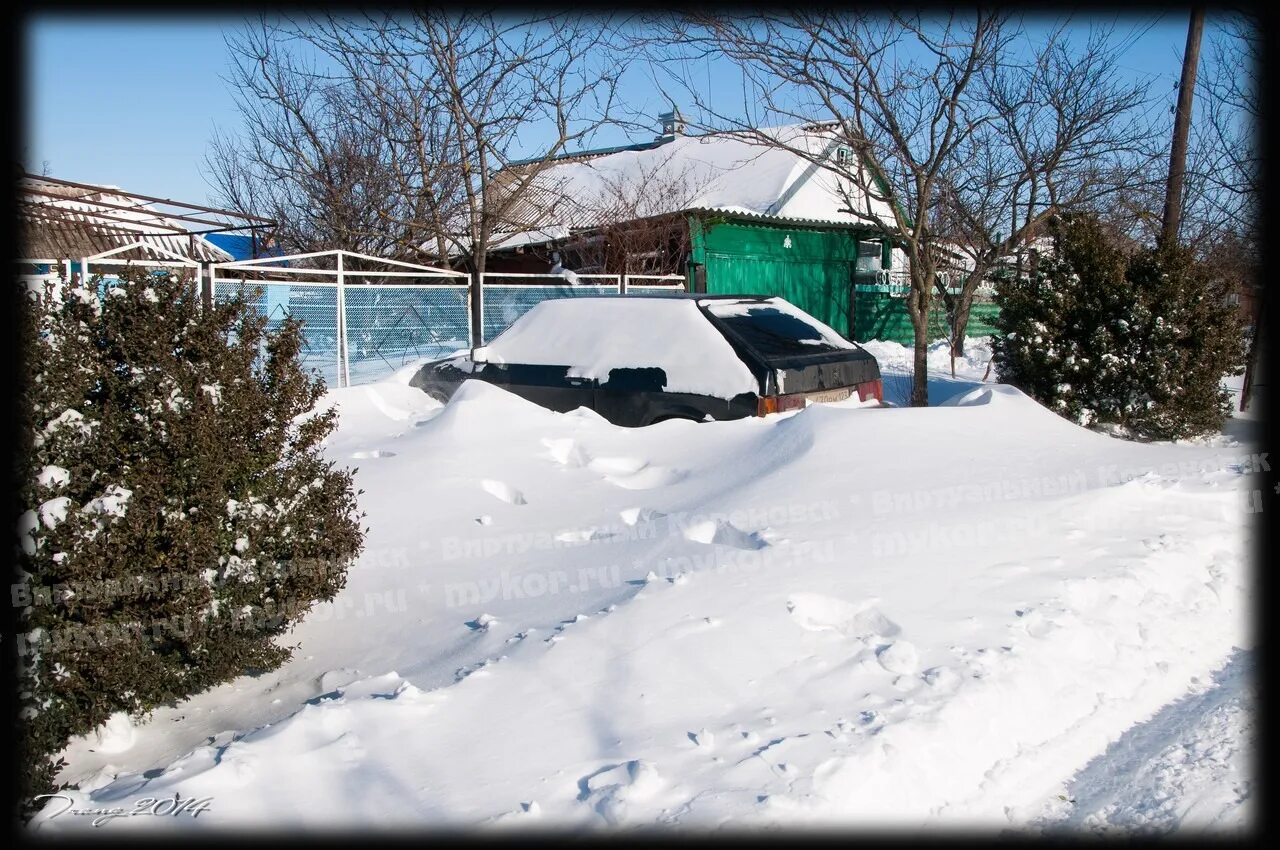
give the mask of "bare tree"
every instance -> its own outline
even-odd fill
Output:
[[[1009,52],[984,66],[981,85],[975,89],[971,114],[977,126],[966,135],[945,168],[938,195],[938,233],[967,258],[956,292],[938,286],[948,317],[952,370],[962,346],[974,297],[1001,259],[1025,250],[1055,214],[1113,205],[1114,199],[1153,184],[1159,153],[1144,107],[1149,100],[1148,85],[1124,80],[1109,29],[1092,30],[1082,47],[1075,45],[1059,27],[1025,60]]]
[[[597,188],[586,197],[564,196],[567,203],[579,207],[581,220],[589,225],[590,235],[575,245],[565,246],[577,253],[579,260],[604,272],[623,274],[670,273],[679,270],[692,247],[687,223],[681,213],[691,205],[710,181],[708,175],[688,162],[680,163],[672,155],[652,157],[650,162],[639,161],[633,169],[602,174]],[[591,162],[582,165],[590,169]]]
[[[323,54],[307,48],[309,33],[290,20],[268,21],[265,17],[227,39],[233,65],[228,80],[233,85],[244,126],[238,134],[216,132],[205,160],[208,176],[224,203],[278,220],[277,240],[288,252],[341,248],[375,254],[402,253],[417,241],[423,229],[410,227],[394,232],[385,223],[394,208],[413,204],[413,195],[395,194],[388,162],[393,155],[391,139],[351,119],[364,111],[356,86],[338,76]],[[415,218],[398,209],[393,218],[399,220]]]
[[[1258,205],[1262,195],[1260,129],[1262,124],[1261,89],[1262,37],[1257,13],[1246,11],[1232,12],[1211,42],[1209,67],[1198,78],[1202,118],[1193,127],[1192,159],[1188,176],[1190,201],[1184,214],[1212,244],[1223,228],[1231,241],[1251,243],[1256,254]]]
[[[229,42],[237,63],[232,75],[247,128],[239,141],[218,140],[210,159],[216,185],[242,209],[264,209],[294,224],[295,242],[329,239],[328,247],[357,244],[367,251],[426,252],[442,263],[456,256],[469,271],[483,273],[490,243],[509,229],[535,177],[553,157],[583,143],[609,121],[628,54],[615,44],[616,27],[609,18],[581,15],[506,16],[484,11],[425,11],[403,16],[365,14],[265,21]]]
[[[1219,273],[1232,281],[1244,304],[1251,306],[1248,319],[1252,327],[1239,409],[1246,410],[1258,365],[1265,314],[1268,287],[1263,285],[1261,235],[1258,220],[1263,189],[1261,170],[1261,105],[1262,31],[1256,10],[1232,10],[1220,34],[1211,42],[1209,73],[1201,75],[1203,116],[1193,152],[1200,154],[1198,165],[1193,163],[1189,181],[1198,187],[1189,192],[1201,200],[1188,215],[1199,231],[1206,234],[1197,247]]]
[[[762,145],[782,148],[838,176],[845,207],[903,247],[909,262],[910,288],[905,302],[914,330],[914,370],[911,404],[928,404],[926,369],[930,309],[939,274],[949,258],[936,237],[937,202],[950,168],[976,132],[993,118],[978,111],[975,92],[1012,37],[1004,13],[984,11],[968,16],[925,16],[896,12],[873,15],[802,11],[790,14],[735,16],[696,13],[669,22],[663,53],[672,60],[661,63],[694,103],[699,125],[717,129],[732,129]],[[710,55],[724,56],[742,72],[744,84],[742,112],[713,108],[690,71],[694,61]],[[833,145],[814,147],[811,135],[760,129],[781,118],[829,135]],[[839,143],[848,146],[855,155],[847,165],[831,154]]]

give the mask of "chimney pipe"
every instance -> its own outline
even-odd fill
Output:
[[[670,141],[679,135],[683,135],[685,128],[684,118],[680,113],[678,109],[673,107],[672,111],[660,114],[659,118],[662,128],[662,132],[658,139]]]

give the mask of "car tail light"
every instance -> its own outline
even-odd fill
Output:
[[[764,396],[760,398],[758,404],[757,415],[763,416],[768,414],[803,408],[805,404],[805,394],[789,394],[783,395]]]
[[[883,397],[882,382],[880,378],[874,380],[861,383],[856,385],[859,400],[865,402],[870,398],[874,398],[878,401],[883,401]]]
[[[764,396],[759,399],[757,406],[757,416],[764,416],[769,414],[804,408],[810,400],[817,401],[837,400],[851,396],[853,391],[857,393],[859,400],[864,402],[872,398],[883,402],[882,383],[880,379],[858,383],[850,391],[848,387],[834,390]],[[848,395],[839,395],[838,399],[823,398],[830,393],[840,393],[841,389],[848,390]]]

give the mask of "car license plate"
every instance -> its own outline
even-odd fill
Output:
[[[853,388],[849,387],[842,388],[809,393],[805,394],[805,402],[806,406],[810,404],[842,401],[852,396]]]

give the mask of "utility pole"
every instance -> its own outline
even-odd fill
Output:
[[[1161,247],[1175,245],[1180,222],[1182,195],[1193,97],[1204,18],[1203,7],[1192,7],[1178,95],[1161,233],[1159,243]]]

